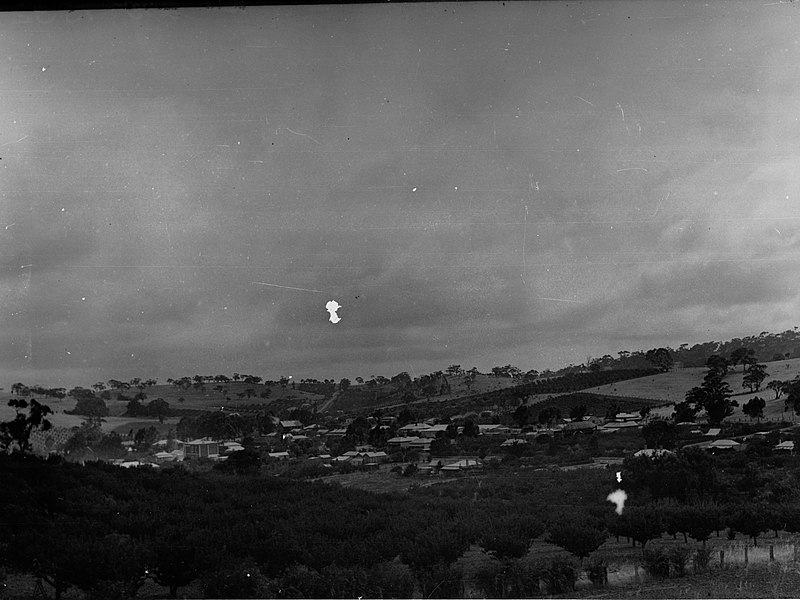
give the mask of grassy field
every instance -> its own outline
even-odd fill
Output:
[[[263,399],[258,396],[267,386],[238,383],[231,383],[226,386],[228,394],[224,395],[213,389],[218,384],[206,384],[204,389],[191,388],[187,390],[180,389],[172,385],[157,385],[145,388],[144,392],[147,396],[146,403],[158,398],[162,398],[169,403],[172,409],[215,410],[220,406],[229,406],[234,407],[239,404],[257,403],[299,406],[306,403],[310,404],[323,400],[322,396],[279,386],[270,386],[271,393],[268,399]],[[136,429],[153,425],[164,432],[178,423],[180,417],[167,418],[162,426],[157,419],[147,419],[140,417],[125,417],[127,401],[116,401],[118,391],[114,390],[111,399],[105,402],[110,412],[102,424],[103,430],[127,433],[131,428]],[[49,406],[54,412],[49,418],[54,426],[67,428],[78,426],[84,421],[84,417],[65,413],[75,408],[76,403],[74,399],[67,397],[62,399],[52,398],[36,398],[41,402]],[[16,414],[14,409],[8,406],[8,401],[16,397],[5,391],[0,398],[0,421],[12,420]],[[250,398],[238,398],[237,393],[244,393],[247,388],[255,390],[255,395]],[[130,398],[139,391],[134,388],[123,393]],[[232,400],[227,401],[225,395]]]
[[[667,402],[680,402],[684,400],[685,393],[693,387],[701,385],[707,368],[681,368],[667,373],[624,381],[588,389],[583,391],[610,396],[635,397],[650,398]],[[774,392],[766,389],[767,383],[773,379],[786,380],[792,379],[800,373],[800,358],[766,363],[768,376],[763,382],[761,391],[753,393],[742,387],[743,374],[741,365],[737,365],[734,370],[727,375],[725,380],[729,385],[739,406],[728,420],[751,421],[741,410],[741,406],[757,395],[766,401],[765,419],[779,420],[783,419],[792,420],[791,412],[784,413],[784,398],[775,399]],[[669,408],[657,413],[667,416],[673,411]]]
[[[394,391],[394,385],[378,386],[371,388],[364,385],[352,384],[349,393],[345,393],[329,408],[328,412],[339,410],[349,411],[368,410],[378,408],[393,408],[406,405],[401,400],[400,395]],[[449,394],[431,396],[430,401],[443,403],[478,394],[505,389],[520,384],[522,380],[503,377],[499,378],[479,373],[469,388],[464,382],[464,376],[447,377],[451,390]],[[427,403],[429,399],[419,398],[410,405]],[[373,398],[376,391],[378,395],[378,399]]]

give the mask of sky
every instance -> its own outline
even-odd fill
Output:
[[[505,364],[542,371],[616,352],[782,331],[796,326],[800,301],[800,5],[767,0],[763,2],[631,2],[443,3],[12,13],[0,17],[0,384],[85,385],[101,380],[225,373],[341,379],[408,372],[414,377],[455,364],[486,370]],[[330,322],[329,301],[338,302],[338,323]]]

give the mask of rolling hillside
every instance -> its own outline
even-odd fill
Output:
[[[213,388],[218,384],[207,384],[202,388],[181,389],[173,385],[156,385],[145,388],[144,392],[147,396],[143,403],[147,403],[157,398],[161,398],[168,402],[171,408],[180,411],[217,410],[222,406],[234,408],[238,405],[259,403],[274,406],[276,410],[290,406],[300,406],[306,403],[322,402],[324,396],[292,389],[290,385],[285,388],[279,385],[270,386],[246,384],[239,382],[233,382],[226,385],[227,394],[223,395]],[[129,429],[152,425],[159,426],[158,420],[144,417],[132,417],[124,416],[128,402],[116,400],[118,392],[114,389],[111,400],[105,401],[110,413],[101,425],[104,430],[127,433]],[[49,418],[54,426],[67,427],[80,426],[85,417],[65,413],[75,408],[76,401],[70,397],[62,398],[36,398],[54,411]],[[15,397],[5,390],[0,397],[0,421],[12,420],[15,415],[14,409],[8,406],[8,401]],[[175,426],[180,419],[180,415],[165,420],[164,426]],[[133,388],[123,392],[128,398],[132,397],[139,391]],[[266,400],[258,396],[267,388],[271,389],[270,395]],[[246,389],[252,389],[254,393],[248,400],[246,396]],[[237,394],[245,394],[241,399]]]
[[[600,386],[583,390],[586,392],[609,396],[645,398],[667,402],[682,402],[686,393],[691,387],[700,386],[708,369],[697,367],[679,369],[666,373],[618,382],[613,384]],[[742,406],[752,398],[758,396],[766,400],[765,419],[782,419],[793,420],[790,412],[784,413],[784,397],[776,400],[774,392],[765,388],[768,382],[774,379],[789,380],[800,374],[800,358],[778,361],[766,362],[768,376],[763,382],[761,391],[753,393],[742,387],[743,372],[740,364],[724,378],[735,395],[734,398],[740,405],[728,420],[750,420],[741,410]],[[672,412],[672,408],[655,410],[654,414],[669,416]]]

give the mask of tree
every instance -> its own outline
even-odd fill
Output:
[[[480,432],[478,425],[471,420],[467,418],[464,423],[462,434],[465,437],[477,437]]]
[[[368,573],[368,587],[367,592],[371,597],[384,598],[412,598],[414,583],[413,575],[409,567],[401,562],[399,557],[389,562],[382,562],[373,565]]]
[[[153,546],[152,551],[151,574],[155,583],[169,588],[170,598],[177,598],[178,588],[188,585],[201,574],[200,558],[197,552],[196,544],[185,544],[185,533],[176,527],[168,527],[164,529],[159,528],[159,539]]]
[[[623,513],[618,518],[622,523],[625,534],[636,542],[640,543],[643,549],[649,541],[660,537],[664,529],[661,513],[652,506],[634,506],[630,507],[626,507]]]
[[[512,415],[512,418],[519,424],[520,428],[524,428],[527,424],[529,417],[529,408],[524,404],[520,404],[517,408]]]
[[[156,398],[147,404],[146,409],[146,413],[148,416],[157,417],[162,419],[171,415],[170,404],[162,398]]]
[[[547,542],[561,547],[578,557],[581,561],[601,546],[607,539],[608,531],[596,524],[563,516],[559,520],[548,527]]]
[[[728,360],[724,357],[720,355],[714,354],[707,359],[706,364],[710,371],[716,371],[722,377],[727,374],[729,364]]]
[[[346,378],[342,378],[340,381],[339,386],[340,392],[345,393],[351,384],[350,380]]]
[[[729,362],[734,368],[737,364],[741,363],[744,371],[745,366],[750,358],[754,357],[755,352],[752,348],[740,347],[731,352]]]
[[[694,422],[699,409],[691,401],[687,400],[686,401],[674,404],[674,411],[671,418],[677,423],[688,422]]]
[[[585,417],[587,413],[587,409],[585,405],[576,405],[571,408],[569,414],[571,419],[575,421],[582,421],[584,417]]]
[[[446,373],[452,376],[456,376],[461,374],[462,372],[461,366],[456,364],[451,364],[453,365],[448,366],[446,370]]]
[[[787,382],[779,380],[772,380],[767,383],[766,388],[774,391],[776,401],[784,393]]]
[[[13,420],[0,423],[0,449],[7,451],[17,450],[22,453],[30,451],[30,436],[34,429],[45,431],[53,426],[46,416],[53,413],[49,406],[40,403],[34,399],[27,401],[23,399],[10,399],[7,405],[15,409],[16,414]],[[23,413],[27,410],[27,414]]]
[[[757,544],[757,537],[768,530],[767,513],[767,507],[761,504],[748,503],[743,505],[733,515],[731,519],[731,528],[748,536],[753,540],[755,547]]]
[[[666,372],[670,370],[674,364],[674,360],[670,351],[666,348],[657,348],[646,351],[645,359],[662,372]]]
[[[766,365],[762,364],[752,364],[743,378],[742,387],[749,387],[750,391],[759,391],[763,380],[767,377]]]
[[[697,541],[702,542],[703,547],[713,532],[719,530],[721,526],[719,508],[715,505],[689,505],[681,508],[684,514],[683,519],[687,534]]]
[[[84,396],[79,398],[74,409],[70,414],[75,414],[77,415],[103,417],[108,416],[109,412],[104,400],[93,395],[89,396]]]
[[[226,471],[232,471],[239,475],[252,474],[258,474],[262,463],[260,455],[257,450],[250,448],[245,448],[244,450],[240,450],[229,455],[225,462],[219,463],[221,470]]]
[[[796,379],[787,383],[783,389],[787,395],[785,402],[785,408],[793,408],[795,414],[800,414],[800,380]]]
[[[766,404],[765,400],[759,397],[755,397],[745,403],[742,409],[744,413],[751,418],[760,420],[764,416],[763,411]]]
[[[675,423],[664,419],[653,419],[642,427],[642,434],[645,439],[646,446],[649,448],[654,448],[673,449],[677,438]]]
[[[717,425],[725,418],[733,414],[734,407],[738,406],[738,402],[730,399],[731,391],[727,383],[723,381],[719,371],[710,370],[701,386],[693,388],[686,393],[686,401],[694,405],[696,410],[705,410],[710,424]]]
[[[555,407],[547,407],[540,411],[537,418],[538,422],[543,425],[552,426],[552,424],[561,419],[562,417],[561,413],[559,409]]]
[[[134,439],[134,443],[138,451],[148,450],[158,439],[158,430],[152,426],[147,428],[140,428],[136,433]]]
[[[614,420],[621,411],[618,403],[614,402],[611,403],[606,411],[605,418],[608,420]]]

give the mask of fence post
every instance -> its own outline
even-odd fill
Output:
[[[724,550],[720,550],[720,565],[723,566],[724,566],[724,554],[725,556]]]
[[[797,562],[798,560],[798,549],[796,544],[794,545],[793,546],[793,558],[794,562]]]
[[[746,567],[748,564],[748,547],[745,543],[744,548],[744,560]]]
[[[770,561],[774,561],[774,545],[771,544],[770,547]]]

